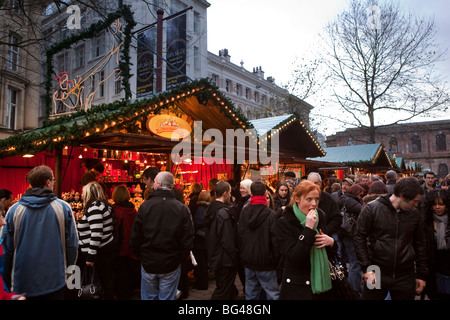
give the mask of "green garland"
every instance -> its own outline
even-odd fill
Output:
[[[179,100],[185,100],[192,95],[199,99],[204,98],[211,99],[237,129],[243,124],[248,128],[254,127],[241,112],[235,108],[231,101],[222,94],[215,85],[211,84],[210,79],[201,79],[188,82],[173,89],[147,98],[116,101],[112,103],[94,106],[86,111],[80,109],[78,112],[49,121],[47,126],[25,133],[14,135],[0,141],[0,157],[28,154],[44,151],[52,152],[58,146],[64,145],[71,146],[79,146],[86,135],[93,136],[125,130],[130,133],[143,134],[143,129],[140,124],[145,123],[149,114],[158,114],[162,111],[173,107],[172,98],[180,96]],[[223,107],[218,101],[217,97],[224,103]],[[225,106],[232,111],[233,115],[226,110]],[[112,122],[116,122],[116,126],[110,126]],[[101,128],[101,132],[96,132],[96,128]],[[103,128],[108,125],[107,129]]]
[[[124,32],[125,37],[123,46],[121,50],[122,56],[122,60],[119,64],[119,68],[122,76],[122,86],[125,92],[125,99],[131,99],[131,91],[129,81],[131,77],[130,66],[130,56],[131,32],[136,24],[130,6],[123,5],[115,12],[108,14],[106,20],[97,22],[84,31],[76,34],[74,34],[60,42],[53,44],[46,52],[47,71],[45,88],[46,92],[44,99],[46,107],[46,120],[44,120],[43,126],[46,127],[53,124],[49,119],[52,103],[52,81],[54,73],[53,62],[53,56],[63,50],[68,49],[74,44],[78,43],[79,41],[95,37],[100,32],[108,28],[116,19],[123,18],[127,24],[126,25]]]

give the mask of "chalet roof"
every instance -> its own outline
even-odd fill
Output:
[[[375,166],[392,167],[392,164],[382,144],[378,143],[374,144],[356,145],[337,147],[323,148],[326,153],[325,157],[315,158],[309,158],[307,159],[327,162],[341,163],[350,166]]]

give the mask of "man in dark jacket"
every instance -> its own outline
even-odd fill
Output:
[[[331,236],[337,233],[342,223],[342,216],[339,208],[337,203],[329,193],[325,192],[321,192],[319,203],[319,208],[326,213],[326,222],[328,234]],[[308,174],[307,180],[312,182],[322,188],[322,179],[319,173],[315,172],[312,172]]]
[[[276,213],[268,207],[266,197],[266,187],[264,183],[260,181],[256,181],[251,184],[251,199],[249,204],[242,210],[238,224],[239,246],[241,260],[245,268],[245,290],[246,300],[254,300],[259,299],[262,287],[266,294],[267,300],[278,300],[279,296],[279,288],[277,280],[277,273],[276,269],[279,262],[279,251],[277,243],[276,230]]]
[[[194,231],[189,209],[176,199],[173,191],[174,179],[172,173],[163,171],[156,176],[154,186],[155,190],[149,200],[145,201],[139,208],[131,233],[130,246],[134,254],[139,257],[142,264],[141,300],[174,300],[177,292],[177,288],[181,273],[181,263],[186,261],[193,246]]]
[[[208,260],[210,269],[215,271],[216,288],[211,297],[212,300],[232,300],[236,299],[237,291],[235,284],[234,285],[237,272],[237,245],[236,224],[230,211],[228,203],[231,197],[231,187],[228,182],[218,181],[214,189],[216,197],[210,204],[204,216],[204,221],[206,228],[206,237]]]
[[[363,298],[370,300],[384,300],[389,290],[392,300],[405,300],[414,299],[416,294],[420,294],[426,285],[425,281],[427,274],[426,239],[424,232],[421,212],[416,208],[423,194],[423,189],[416,178],[401,178],[394,187],[394,194],[380,197],[368,204],[359,215],[354,239],[354,243],[358,261],[361,266],[366,284],[363,288]],[[381,275],[371,271],[378,269]]]

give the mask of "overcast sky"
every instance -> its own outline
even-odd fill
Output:
[[[296,60],[314,48],[319,39],[318,33],[323,32],[324,26],[347,6],[347,0],[319,0],[315,1],[299,0],[207,0],[211,5],[208,9],[208,51],[218,54],[220,49],[228,48],[232,63],[239,65],[242,60],[246,69],[250,71],[255,67],[261,66],[266,77],[273,76],[278,85],[286,84],[291,78],[291,71]],[[434,17],[438,33],[438,41],[444,49],[450,48],[450,0],[399,0],[400,4],[407,10],[418,16]],[[450,51],[447,55],[447,62],[442,64],[441,68],[447,74],[450,81]]]
[[[347,6],[347,0],[319,0],[315,1],[297,0],[207,0],[211,5],[208,9],[208,51],[218,54],[219,50],[227,48],[233,62],[238,65],[243,60],[245,69],[250,70],[257,66],[261,66],[266,76],[274,76],[278,84],[287,82],[290,78],[292,66],[298,56],[302,56],[305,51],[309,51],[319,39],[318,34],[323,31],[325,25]],[[450,48],[450,0],[398,0],[402,5],[413,13],[419,15],[434,16],[438,32],[439,40],[445,48]],[[450,61],[446,67],[450,74]]]

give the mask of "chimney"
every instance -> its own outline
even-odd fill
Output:
[[[253,68],[253,73],[257,75],[259,77],[257,78],[264,79],[264,71],[262,71],[262,67],[260,65],[259,67]]]

